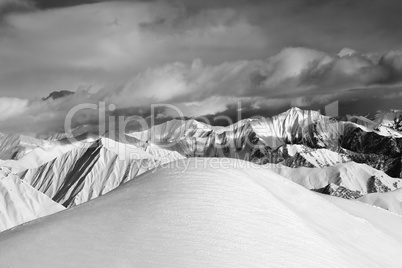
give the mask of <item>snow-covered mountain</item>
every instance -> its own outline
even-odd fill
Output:
[[[338,121],[332,118],[322,115],[315,111],[305,111],[297,108],[293,108],[273,118],[245,119],[227,127],[215,127],[192,120],[173,120],[140,132],[132,132],[127,134],[143,144],[153,144],[165,149],[177,152],[186,157],[228,157],[249,160],[259,164],[284,162],[290,166],[325,166],[350,161],[367,164],[388,174],[393,177],[402,177],[402,133],[385,131],[378,128],[369,127],[364,120],[357,121],[355,117],[349,117],[350,121]]]
[[[381,112],[376,115],[376,120],[379,124],[380,125],[385,127],[390,128],[399,132],[402,133],[402,110],[393,110],[389,112]]]
[[[54,147],[50,150],[46,151],[40,148],[36,148],[19,160],[4,160],[1,165],[10,169],[19,178],[47,196],[66,207],[75,206],[104,194],[132,178],[158,166],[172,161],[186,158],[177,152],[166,150],[150,144],[143,148],[139,148],[132,144],[123,143],[106,137],[91,137],[72,144],[65,144]]]
[[[58,212],[64,209],[63,206],[53,201],[48,197],[42,193],[36,190],[16,176],[11,174],[9,169],[1,168],[0,171],[0,232],[28,221],[32,220]]]
[[[2,136],[0,151],[5,156],[0,165],[10,168],[14,174],[51,198],[67,207],[74,206],[106,193],[124,183],[133,174],[140,174],[161,164],[188,157],[226,157],[244,159],[258,164],[277,163],[293,168],[305,167],[316,168],[335,166],[329,174],[340,174],[343,166],[338,164],[352,162],[366,164],[385,172],[384,176],[369,176],[378,178],[392,176],[401,178],[401,140],[391,135],[385,135],[365,125],[360,125],[351,116],[349,121],[338,121],[314,111],[304,111],[297,108],[293,108],[288,111],[270,118],[245,119],[227,127],[215,127],[193,120],[172,120],[144,131],[128,133],[110,133],[103,137],[79,132],[76,137],[79,141],[72,144],[65,135],[52,135],[51,139],[44,140],[16,134]],[[342,186],[351,191],[358,191],[363,194],[372,192],[366,187],[354,187],[334,182],[334,175],[328,175],[321,180],[320,187]],[[367,184],[368,179],[366,175],[374,172],[370,171],[356,174],[359,183]],[[398,188],[377,178],[375,182],[384,186],[386,191]],[[81,130],[92,129],[88,126],[83,126]],[[319,189],[310,185],[308,189]],[[351,164],[347,167],[360,166]],[[323,169],[316,169],[312,173]]]
[[[173,143],[172,149],[180,151],[182,154],[192,156],[222,156],[238,156],[245,151],[251,151],[256,145],[267,146],[274,150],[286,144],[297,144],[314,139],[309,131],[312,126],[317,130],[315,134],[319,133],[322,142],[330,143],[340,135],[338,124],[329,117],[323,116],[315,111],[305,111],[297,108],[293,108],[285,112],[271,118],[245,119],[227,127],[214,127],[197,121],[193,119],[189,120],[173,120],[140,132],[134,132],[127,134],[144,142],[150,142],[168,147]]]
[[[402,190],[401,188],[390,192],[380,193],[373,193],[365,195],[357,199],[359,201],[375,206],[379,207],[398,214],[402,216]]]
[[[128,180],[150,169],[153,169],[158,163],[156,158],[146,152],[131,145],[125,145],[106,138],[102,138],[93,142],[89,142],[80,147],[75,148],[37,167],[27,169],[16,174],[21,178],[21,179],[39,191],[66,207],[74,206],[82,203],[104,194],[117,187]]]
[[[275,117],[246,119],[226,127],[213,126],[193,120],[172,120],[145,130],[127,133],[108,132],[102,136],[96,135],[93,126],[79,126],[71,133],[52,133],[40,139],[34,135],[6,134],[0,136],[0,198],[4,201],[0,208],[0,231],[25,223],[24,225],[0,234],[0,261],[4,267],[24,267],[29,263],[31,267],[75,267],[79,264],[86,267],[133,266],[193,266],[197,264],[212,266],[239,266],[251,263],[265,267],[268,262],[274,267],[302,266],[315,267],[398,267],[402,248],[401,217],[388,211],[401,214],[402,141],[399,130],[387,124],[386,116],[377,121],[353,116],[341,121],[310,111],[294,108]],[[24,257],[17,260],[13,259],[21,251],[24,246]],[[61,211],[66,211],[41,219],[37,219]],[[386,254],[391,257],[384,260],[380,258]],[[43,247],[38,246],[39,241],[45,241]]]
[[[364,164],[358,164],[354,162],[349,162],[328,167],[316,168],[308,168],[304,167],[292,168],[278,164],[266,164],[265,167],[279,174],[284,177],[288,178],[310,190],[321,190],[331,184],[343,187],[351,191],[356,192],[359,196],[369,193],[380,193],[395,190],[402,187],[402,179],[398,179],[390,177],[383,172]]]
[[[331,166],[335,165],[339,163],[343,163],[351,161],[351,159],[347,154],[338,152],[332,151],[328,149],[322,148],[317,149],[308,147],[304,145],[293,144],[286,144],[275,150],[273,150],[268,147],[260,148],[255,150],[252,155],[250,160],[255,163],[261,164],[272,163],[280,163],[287,166],[292,167],[298,167],[302,166],[309,167],[322,167]]]
[[[269,170],[239,160],[190,159],[171,169],[159,169],[132,180],[109,194],[75,208],[21,226],[0,235],[0,261],[3,267],[192,267],[301,267],[398,267],[402,261],[402,244],[401,217],[355,201],[345,201],[345,205],[308,190]],[[219,169],[212,168],[214,161],[223,167]]]
[[[56,141],[48,141],[41,139],[36,138],[28,135],[16,134],[18,133],[2,134],[0,132],[0,160],[18,159],[30,152],[36,148],[40,148],[44,150],[49,150],[60,143]]]

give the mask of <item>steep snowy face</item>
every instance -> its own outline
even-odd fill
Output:
[[[337,121],[327,116],[323,116],[317,112],[313,111],[305,111],[297,108],[293,108],[288,111],[280,115],[265,119],[253,121],[252,124],[259,125],[253,129],[259,129],[262,131],[256,131],[258,137],[268,137],[265,141],[270,148],[275,148],[287,144],[302,144],[312,148],[324,148],[337,151],[342,148],[356,152],[368,154],[373,153],[391,156],[401,156],[402,140],[402,134],[392,130],[385,123],[379,125],[365,118],[360,118],[355,122],[350,118],[351,121]],[[393,114],[394,120],[398,122],[397,115]]]
[[[383,136],[390,136],[396,138],[401,138],[402,134],[400,126],[400,120],[402,117],[399,118],[399,114],[402,114],[402,112],[392,112],[390,113],[380,113],[376,115],[376,119],[373,121],[365,117],[361,116],[347,116],[347,120],[354,123],[362,129],[368,132],[373,131]]]
[[[361,128],[357,128],[353,125],[349,124],[345,129],[342,139],[341,144],[342,148],[353,151],[359,153],[371,154],[372,153],[385,155],[390,156],[401,156],[402,144],[402,138],[395,138],[391,136],[384,136],[374,131],[366,131]]]
[[[328,125],[324,122],[329,122],[330,118],[322,115],[315,111],[305,111],[297,108],[293,108],[285,112],[271,118],[245,119],[227,127],[215,127],[192,120],[172,120],[160,125],[155,126],[146,131],[129,133],[132,136],[143,141],[150,141],[157,144],[169,142],[170,143],[189,138],[201,139],[215,136],[214,141],[219,145],[227,144],[240,145],[243,143],[238,140],[248,138],[251,132],[255,138],[259,138],[265,145],[275,149],[285,144],[302,142],[303,133],[305,128],[314,123],[323,122],[323,125]]]
[[[134,132],[129,135],[136,138],[141,141],[149,141],[157,144],[162,143],[170,142],[171,143],[182,139],[187,137],[190,138],[202,138],[209,135],[208,134],[212,129],[212,127],[196,121],[194,120],[172,120],[153,127],[147,130],[139,132]]]
[[[57,212],[62,209],[80,204],[103,194],[117,187],[133,177],[157,166],[183,157],[177,153],[156,148],[148,149],[149,153],[132,145],[122,143],[103,137],[94,142],[89,140],[73,144],[66,144],[55,147],[47,151],[38,147],[17,160],[6,160],[1,163],[2,171],[0,182],[0,195],[3,199],[2,206],[0,204],[0,231],[37,218]]]
[[[104,194],[117,187],[128,180],[144,172],[153,168],[159,164],[155,157],[138,148],[124,144],[106,138],[102,138],[94,142],[76,148],[63,154],[40,166],[23,171],[18,174],[20,178],[33,187],[51,198],[66,207],[74,206],[82,203]]]
[[[178,161],[173,168],[159,169],[132,180],[106,195],[70,210],[53,215],[0,234],[0,261],[3,267],[210,267],[303,267],[398,267],[402,260],[402,232],[400,228],[387,228],[391,226],[401,226],[402,218],[360,203],[345,200],[349,205],[335,205],[320,195],[308,190],[277,174],[259,166],[237,160],[209,158]],[[378,219],[385,221],[379,225]]]
[[[304,111],[293,107],[291,110],[271,118],[249,119],[245,119],[227,127],[214,127],[192,120],[173,120],[141,132],[135,132],[127,134],[145,143],[152,143],[166,149],[175,151],[185,156],[222,157],[245,158],[249,157],[258,148],[268,147],[274,150],[285,144],[292,143],[299,143],[303,141],[303,134],[310,124],[331,120],[314,111]],[[330,124],[321,124],[327,126]]]
[[[315,126],[317,133],[323,132],[325,128],[325,134],[333,139],[340,135],[336,132],[339,132],[337,124],[333,125],[334,121],[316,111],[312,111],[302,110],[298,108],[291,108],[291,109],[279,115],[268,118],[260,118],[262,119],[252,121],[252,127],[259,138],[265,142],[270,148],[275,149],[285,144],[299,144],[312,139],[311,126]],[[321,134],[322,138],[326,138]]]
[[[273,163],[281,163],[293,167],[303,166],[312,167],[321,167],[351,161],[365,163],[394,177],[402,177],[402,136],[398,134],[385,131],[386,126],[372,126],[376,122],[360,117],[349,117],[349,121],[338,121],[332,118],[322,115],[315,111],[305,111],[297,108],[293,108],[272,118],[245,119],[227,127],[214,127],[192,120],[173,120],[141,132],[134,132],[127,135],[136,139],[142,148],[152,143],[162,149],[176,152],[186,157],[227,157],[248,160],[258,164]],[[298,145],[300,149],[295,149]]]
[[[358,201],[382,208],[395,213],[402,215],[402,189],[398,189],[391,192],[381,193],[373,193],[365,195],[357,199]]]
[[[308,168],[302,167],[296,168],[292,168],[281,165],[269,164],[263,166],[285,177],[310,190],[317,190],[322,192],[331,189],[333,190],[325,193],[337,196],[342,188],[355,193],[348,198],[356,198],[368,193],[381,192],[388,192],[402,187],[402,180],[390,177],[383,172],[373,168],[364,164],[358,164],[354,162],[348,162],[329,167],[317,168]],[[339,189],[335,186],[343,187]]]
[[[146,147],[148,143],[154,144],[163,149],[175,151],[186,157],[202,156],[213,157],[217,156],[222,157],[242,157],[243,154],[252,150],[249,144],[258,142],[252,129],[249,120],[242,121],[228,127],[220,127],[220,128],[209,126],[194,120],[172,120],[160,125],[152,127],[148,130],[140,132],[134,132],[127,135],[138,139]]]
[[[388,175],[392,177],[397,177],[402,178],[402,160],[401,156],[395,155],[397,156],[392,156],[373,153],[359,153],[351,151],[352,150],[341,149],[339,153],[345,154],[351,160],[358,163],[364,163],[376,169],[383,171]]]
[[[385,112],[377,114],[377,120],[380,125],[385,127],[390,128],[398,132],[402,135],[402,111],[400,110],[394,110],[389,112]]]
[[[335,165],[341,163],[350,162],[351,160],[347,155],[342,153],[336,152],[326,149],[318,149],[310,148],[304,145],[285,145],[275,150],[273,150],[268,147],[266,147],[254,150],[253,154],[251,156],[250,160],[255,163],[261,164],[272,163],[280,163],[286,166],[293,167],[323,167]]]
[[[88,141],[67,144],[57,143],[53,143],[53,147],[49,148],[38,147],[24,155],[20,158],[15,160],[13,159],[1,161],[1,166],[9,167],[13,173],[19,173],[24,171],[28,169],[37,168],[44,164],[45,164],[66,153],[78,148],[87,148],[91,142]]]
[[[36,190],[16,176],[10,173],[8,169],[4,168],[0,168],[0,232],[26,222],[61,211],[65,208],[61,205],[53,201],[47,196]]]

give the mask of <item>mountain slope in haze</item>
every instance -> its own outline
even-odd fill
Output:
[[[304,167],[292,168],[278,164],[266,164],[265,167],[281,175],[310,190],[318,190],[326,187],[331,184],[343,187],[354,192],[358,192],[360,196],[369,193],[380,192],[388,192],[402,187],[402,180],[400,179],[390,177],[383,172],[364,164],[358,164],[354,162],[349,162],[328,167],[316,168],[308,168]]]
[[[112,192],[75,208],[32,222],[0,234],[0,261],[3,267],[151,267],[355,267],[398,267],[402,261],[402,232],[400,228],[388,228],[388,226],[402,226],[402,217],[353,201],[344,201],[354,204],[350,210],[330,201],[319,194],[309,191],[285,178],[259,166],[238,160],[210,159],[179,161],[176,168],[160,169],[135,178]],[[381,217],[384,225],[377,224]],[[217,163],[221,168],[213,168]]]
[[[384,193],[373,193],[365,195],[357,199],[359,201],[365,203],[382,208],[395,213],[402,215],[402,189],[398,189],[393,191]]]
[[[32,220],[58,212],[64,209],[64,207],[53,201],[47,196],[36,190],[16,176],[9,173],[9,170],[0,168],[0,232],[28,221]]]
[[[14,133],[6,134],[0,134],[0,159],[3,160],[14,159],[18,159],[30,152],[36,148],[41,148],[45,150],[50,149],[54,146],[58,146],[58,142],[54,141],[54,142],[44,140],[36,138],[31,136]]]

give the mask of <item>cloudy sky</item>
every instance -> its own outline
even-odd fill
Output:
[[[161,1],[31,0],[0,0],[0,119],[2,126],[27,125],[60,120],[71,107],[83,102],[96,103],[100,101],[116,105],[118,110],[136,112],[154,103],[167,103],[177,105],[189,116],[195,116],[233,113],[234,105],[240,101],[247,114],[269,115],[294,106],[314,109],[335,100],[341,100],[344,112],[366,113],[379,109],[402,108],[402,52],[401,17],[402,0],[203,0]],[[61,89],[77,92],[63,99],[43,101],[41,98]]]

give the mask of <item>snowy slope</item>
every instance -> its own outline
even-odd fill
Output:
[[[50,198],[36,190],[16,176],[9,173],[9,170],[0,167],[0,232],[7,229],[23,223],[29,221],[58,212],[64,209],[64,207],[51,200]]]
[[[312,149],[306,146],[302,145],[285,145],[286,148],[290,156],[295,156],[297,153],[305,159],[315,167],[323,167],[332,166],[341,163],[349,162],[351,161],[347,156],[347,155],[336,152],[326,149]]]
[[[288,111],[271,118],[245,119],[226,127],[215,127],[197,121],[193,119],[189,120],[172,120],[159,125],[154,126],[147,130],[126,134],[142,142],[143,145],[150,143],[171,151],[175,151],[184,156],[213,157],[226,157],[246,159],[251,155],[256,148],[268,147],[274,150],[285,144],[302,142],[305,135],[310,136],[308,129],[311,124],[321,124],[326,132],[331,127],[331,133],[333,132],[332,128],[338,131],[336,124],[329,124],[334,121],[314,111],[304,111],[297,108],[293,108]],[[333,135],[328,135],[327,139],[334,139]],[[326,135],[321,134],[321,137]]]
[[[394,157],[401,156],[402,135],[389,133],[385,129],[365,126],[373,121],[353,118],[348,118],[352,121],[338,121],[332,118],[322,115],[318,112],[292,108],[285,112],[269,118],[263,118],[245,119],[226,127],[215,127],[193,120],[172,120],[139,132],[133,132],[128,134],[144,144],[152,143],[177,152],[184,156],[223,157],[239,158],[245,160],[257,150],[263,151],[267,149],[274,150],[284,146],[297,144],[314,149],[325,149],[334,151],[332,156],[327,155],[324,159],[313,160],[313,165],[320,166],[320,161],[336,163],[332,160],[337,157],[337,152],[343,148],[354,152],[368,154],[376,153]]]
[[[301,141],[306,128],[313,123],[320,123],[327,132],[331,121],[329,117],[323,116],[318,112],[314,111],[307,111],[296,108],[291,108],[290,110],[270,118],[245,119],[226,127],[214,127],[197,121],[193,119],[189,120],[172,120],[159,125],[154,126],[147,130],[127,134],[143,141],[149,141],[156,144],[169,142],[170,143],[190,138],[199,142],[206,138],[207,147],[212,142],[216,145],[232,144],[237,145],[241,144],[240,139],[248,138],[250,133],[254,133],[260,140],[263,144],[275,149],[285,144]]]
[[[227,127],[213,127],[202,123],[192,119],[193,120],[172,120],[156,126],[144,131],[128,133],[128,135],[137,139],[142,142],[144,146],[150,143],[171,151],[175,151],[184,156],[195,156],[212,157],[216,156],[225,157],[239,157],[239,150],[250,152],[251,148],[247,147],[249,135],[253,133],[253,129],[250,125],[251,120],[244,120]]]
[[[382,208],[398,214],[402,215],[402,189],[398,189],[391,192],[381,193],[374,193],[368,194],[357,199],[358,201]]]
[[[397,126],[393,120],[396,114],[392,113],[386,113],[382,115],[382,118],[378,118],[377,120],[373,121],[361,116],[347,116],[348,121],[355,123],[359,127],[363,130],[367,132],[374,131],[380,135],[384,136],[388,136],[396,138],[402,138],[402,133],[397,130]]]
[[[285,112],[270,118],[262,118],[258,120],[253,120],[251,124],[258,137],[267,145],[274,149],[279,147],[285,144],[298,143],[302,141],[303,137],[307,137],[309,126],[313,124],[317,124],[321,127],[324,127],[327,134],[332,134],[332,131],[329,131],[331,127],[335,127],[337,126],[332,124],[330,118],[322,115],[316,111],[303,110],[294,107]]]
[[[341,208],[344,212],[356,217],[360,218],[363,222],[368,223],[378,230],[388,235],[393,237],[395,240],[402,241],[402,233],[400,230],[399,220],[394,220],[396,217],[401,219],[401,216],[389,212],[383,209],[376,207],[360,202],[356,200],[349,200],[341,198],[331,196],[327,195],[319,195],[323,198],[326,199],[335,205]],[[388,267],[385,264],[381,267]]]
[[[329,167],[317,168],[305,168],[307,167],[292,168],[278,164],[267,164],[263,166],[287,178],[308,189],[320,189],[325,187],[329,184],[333,184],[344,187],[353,191],[359,191],[362,195],[367,193],[389,191],[402,187],[402,180],[400,179],[390,177],[383,172],[364,164],[360,164],[353,162],[348,162]]]
[[[2,166],[9,167],[13,173],[19,173],[24,171],[28,169],[37,168],[44,164],[51,161],[60,156],[68,152],[78,148],[87,148],[94,142],[89,139],[82,142],[73,143],[65,144],[56,144],[51,148],[45,149],[38,147],[28,152],[19,159],[16,160],[12,159],[1,161],[0,164]]]
[[[151,143],[144,148],[146,152],[153,156],[157,159],[159,163],[164,164],[182,159],[185,159],[186,157],[175,151],[168,150],[155,145]]]
[[[376,120],[379,124],[381,126],[395,131],[402,135],[402,110],[392,110],[388,112],[380,112],[380,113],[376,115]]]
[[[65,207],[71,207],[82,203],[104,194],[120,185],[130,179],[158,165],[158,163],[153,156],[138,148],[132,145],[129,146],[106,138],[102,138],[94,142],[83,145],[67,152],[38,167],[28,169],[23,171],[18,174],[23,180]]]
[[[178,160],[175,168],[159,169],[132,180],[109,194],[72,209],[36,221],[0,234],[0,262],[3,267],[158,267],[338,267],[399,267],[402,260],[402,228],[388,228],[388,226],[402,226],[402,217],[362,204],[358,205],[361,211],[350,211],[316,193],[309,191],[285,178],[259,166],[237,160],[209,158],[204,159]],[[377,224],[382,216],[383,224]],[[345,200],[352,205],[357,203]]]
[[[168,121],[162,124],[151,127],[150,129],[138,132],[133,132],[129,134],[129,135],[138,139],[142,141],[149,141],[155,143],[171,142],[179,140],[184,137],[188,137],[201,138],[207,136],[208,132],[212,131],[212,127],[192,119],[190,120],[175,120]]]

